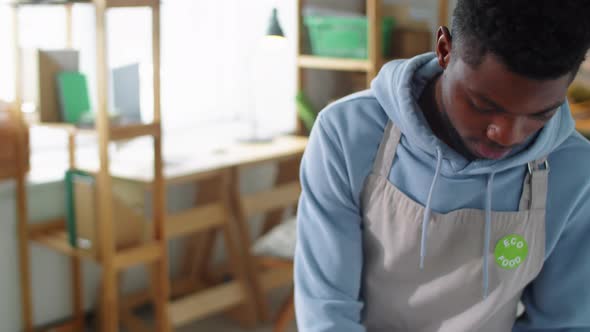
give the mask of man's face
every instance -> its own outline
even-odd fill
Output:
[[[449,62],[441,78],[440,106],[443,120],[454,143],[463,154],[471,158],[500,159],[506,156],[516,146],[524,142],[546,124],[565,100],[568,86],[571,80],[571,73],[556,79],[546,80],[533,80],[511,72],[493,54],[486,54],[480,65],[474,67],[464,62],[460,57]]]

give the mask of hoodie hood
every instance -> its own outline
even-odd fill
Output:
[[[427,53],[408,60],[396,60],[385,64],[370,86],[376,98],[388,116],[396,125],[400,129],[408,144],[419,149],[436,158],[439,149],[444,157],[441,167],[441,174],[474,175],[496,173],[543,158],[566,140],[576,128],[566,101],[558,111],[535,136],[508,156],[499,160],[489,160],[481,159],[472,161],[468,160],[452,149],[434,135],[421,111],[417,101],[427,83],[438,74],[443,72],[434,53]]]

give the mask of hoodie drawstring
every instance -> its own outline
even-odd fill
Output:
[[[489,286],[489,255],[491,232],[491,222],[492,200],[492,187],[495,173],[490,173],[488,178],[486,191],[485,212],[485,237],[484,241],[483,262],[483,299],[487,298],[488,294]]]
[[[431,212],[431,200],[434,189],[440,173],[442,161],[442,153],[440,147],[436,148],[437,157],[437,161],[435,173],[433,180],[430,187],[425,208],[425,212],[423,216],[422,229],[421,241],[420,262],[420,269],[424,269],[424,260],[426,253],[427,234],[427,230],[430,218]]]
[[[489,289],[489,253],[491,237],[492,192],[494,177],[495,173],[490,173],[487,181],[485,201],[485,226],[483,258],[483,280],[482,284],[483,292],[483,299],[487,298]],[[437,161],[435,173],[428,194],[422,224],[421,244],[420,253],[420,269],[424,269],[424,262],[427,249],[428,229],[431,213],[431,200],[434,189],[439,177],[442,163],[442,154],[441,150],[438,146],[436,149],[437,157]]]

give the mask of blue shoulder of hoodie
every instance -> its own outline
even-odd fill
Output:
[[[589,285],[590,271],[590,161],[590,143],[578,133],[574,133],[549,156],[550,173],[546,225],[546,258],[540,274],[526,287],[522,297],[527,312],[514,325],[513,332],[575,332],[590,331],[590,289]]]
[[[361,323],[361,313],[363,305],[359,297],[363,257],[360,208],[360,195],[365,178],[369,173],[388,117],[373,98],[366,92],[351,96],[330,105],[321,113],[313,130],[301,166],[301,176],[302,192],[298,209],[298,240],[295,258],[295,295],[298,327],[301,331],[312,332],[361,332],[366,330]]]

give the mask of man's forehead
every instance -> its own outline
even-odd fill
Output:
[[[493,102],[509,112],[521,114],[537,113],[560,104],[564,101],[570,81],[570,73],[556,79],[541,80],[531,79],[512,72],[496,57],[486,54],[479,65],[471,65],[457,58],[454,65],[457,76],[465,90],[476,97],[482,97]]]

